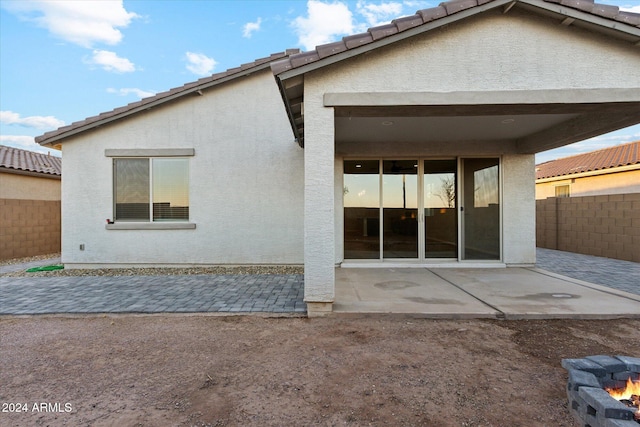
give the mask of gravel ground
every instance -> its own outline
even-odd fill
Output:
[[[54,258],[58,258],[62,255],[59,253],[53,253],[51,254],[37,255],[37,256],[18,258],[0,260],[0,266],[12,265],[19,264],[28,263],[36,261],[45,260]]]
[[[178,275],[243,275],[266,274],[303,274],[304,270],[302,266],[284,266],[226,266],[170,268],[125,268],[103,269],[69,269],[39,272],[28,273],[24,270],[15,272],[11,272],[0,274],[3,277],[59,277],[82,276],[155,276]],[[60,257],[59,253],[32,257],[12,259],[0,261],[0,266],[27,263],[35,261],[43,261]]]

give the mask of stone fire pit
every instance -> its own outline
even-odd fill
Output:
[[[633,420],[637,409],[628,406],[612,397],[604,388],[616,389],[625,387],[627,380],[637,381],[640,377],[640,358],[621,356],[614,356],[597,355],[578,359],[562,359],[562,367],[569,372],[567,391],[569,408],[580,427],[640,427],[640,422]]]

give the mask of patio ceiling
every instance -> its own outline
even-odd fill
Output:
[[[498,143],[501,151],[515,153],[536,153],[558,147],[622,128],[640,123],[640,102],[607,102],[603,103],[532,104],[408,106],[382,106],[374,107],[352,106],[335,106],[335,139],[338,147],[350,144],[378,143],[411,144],[427,144],[434,147],[440,144],[444,146],[452,142],[469,143]]]

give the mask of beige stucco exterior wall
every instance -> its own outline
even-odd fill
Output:
[[[204,91],[204,96],[192,95],[136,115],[112,125],[107,125],[64,143],[63,184],[63,262],[69,266],[88,267],[103,264],[165,264],[169,265],[200,264],[300,264],[303,260],[303,151],[294,141],[279,93],[269,69]],[[105,149],[129,149],[193,148],[196,154],[190,158],[190,221],[197,226],[191,230],[106,230],[105,219],[113,217],[112,158],[105,157]]]
[[[61,179],[42,178],[26,175],[0,172],[0,199],[36,200],[61,201]]]
[[[536,183],[536,199],[543,199],[551,197],[555,197],[555,188],[558,186],[569,185],[571,197],[591,196],[617,194],[640,193],[640,165],[634,170],[628,170],[620,172],[616,172],[613,170],[608,173],[599,173],[595,175],[560,178],[556,180]]]

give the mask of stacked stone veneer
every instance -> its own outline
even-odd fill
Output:
[[[560,198],[551,198],[536,200],[536,238],[538,247],[612,258],[636,262],[640,262],[640,193]]]
[[[567,391],[569,403],[569,408],[580,427],[636,427],[640,426],[634,419],[635,410],[612,397],[604,388],[623,388],[629,378],[636,381],[640,375],[640,358],[621,356],[613,356],[597,355],[579,359],[562,359],[562,366],[569,372]]]

